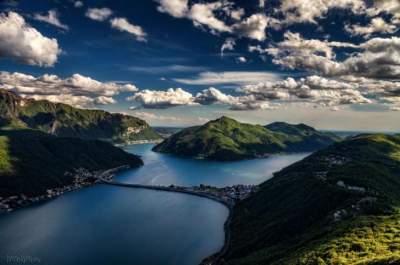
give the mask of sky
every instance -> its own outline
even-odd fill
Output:
[[[306,123],[320,129],[335,130],[400,131],[400,38],[398,30],[400,23],[400,0],[153,0],[19,0],[0,0],[0,88],[11,90],[24,97],[64,103],[83,108],[95,108],[137,116],[156,126],[187,126],[201,124],[224,115],[249,123],[264,124],[275,121],[286,121],[292,123]]]

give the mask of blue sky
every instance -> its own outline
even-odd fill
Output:
[[[85,108],[100,108],[114,112],[121,112],[141,117],[153,125],[184,126],[203,123],[221,115],[229,115],[242,121],[261,124],[281,120],[297,123],[304,122],[322,129],[392,131],[399,130],[400,90],[399,76],[400,72],[400,40],[397,30],[400,23],[400,3],[395,0],[382,1],[346,0],[331,1],[301,0],[245,0],[241,1],[217,0],[206,1],[190,0],[81,1],[71,0],[23,0],[19,1],[7,0],[0,3],[0,87],[12,90],[23,96],[62,102]]]

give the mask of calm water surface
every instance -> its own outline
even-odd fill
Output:
[[[256,159],[233,162],[221,162],[197,160],[181,158],[170,155],[162,154],[150,151],[154,144],[143,144],[139,145],[133,145],[125,147],[125,150],[142,156],[145,166],[118,174],[117,179],[119,181],[129,183],[155,185],[168,185],[172,184],[186,186],[193,186],[203,184],[207,184],[219,187],[229,186],[237,184],[259,184],[272,177],[272,173],[277,171],[303,158],[309,154],[304,153],[291,155],[279,155],[264,159]]]
[[[7,262],[7,258],[17,256],[41,261],[35,264],[62,265],[78,265],[82,264],[105,265],[193,265],[197,264],[205,257],[215,252],[222,247],[224,239],[223,225],[228,215],[227,207],[208,199],[182,194],[106,186],[97,185],[64,195],[56,199],[43,204],[19,210],[13,213],[0,216],[0,246],[1,264],[18,264]]]
[[[48,202],[21,209],[9,214],[0,215],[0,264],[86,265],[87,264],[106,265],[110,264],[123,265],[196,265],[205,257],[217,251],[222,247],[224,239],[223,225],[228,215],[228,209],[219,203],[203,198],[182,194],[99,185],[66,194]],[[152,144],[126,146],[128,151],[140,154],[146,164],[141,168],[120,173],[116,178],[124,182],[163,185],[175,184],[182,185],[197,185],[201,183],[222,186],[237,184],[257,184],[271,177],[271,173],[304,157],[306,154],[281,156],[271,158],[228,163],[200,161],[178,158],[151,152]],[[17,258],[25,259],[25,263],[11,261]]]

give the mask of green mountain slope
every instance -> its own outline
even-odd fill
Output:
[[[278,130],[274,131],[259,125],[254,125],[242,123],[227,117],[222,117],[216,120],[211,121],[202,126],[198,126],[185,129],[171,136],[155,147],[154,151],[184,156],[214,160],[234,160],[259,157],[274,153],[283,152],[306,152],[318,149],[337,141],[337,137],[319,132],[299,134],[289,134]]]
[[[74,179],[72,175],[79,169],[84,169],[91,172],[109,169],[125,165],[132,167],[136,167],[142,165],[141,159],[134,155],[124,152],[123,150],[103,141],[93,140],[85,140],[74,138],[57,137],[32,130],[2,130],[0,134],[0,197],[4,197],[16,195],[22,193],[28,196],[45,194],[47,189],[60,188],[73,183]]]
[[[0,127],[5,128],[26,128],[35,129],[58,136],[67,137],[76,137],[84,139],[99,139],[118,143],[139,140],[149,140],[158,139],[161,137],[144,121],[135,117],[119,114],[113,114],[100,110],[88,110],[75,108],[65,104],[58,103],[54,103],[44,100],[23,99],[12,92],[0,89]]]
[[[400,136],[362,135],[330,146],[275,174],[273,178],[262,184],[258,192],[240,203],[235,207],[231,224],[231,243],[225,257],[227,264],[281,264],[285,265],[300,264],[400,264]]]

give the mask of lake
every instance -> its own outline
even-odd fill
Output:
[[[228,208],[212,200],[184,194],[99,185],[65,194],[55,199],[0,216],[0,264],[13,264],[78,265],[82,264],[155,265],[196,265],[204,258],[216,252],[223,246],[224,238],[223,225],[228,215]],[[266,159],[260,159],[237,162],[210,162],[179,158],[152,152],[150,144],[127,146],[126,150],[141,155],[146,165],[140,168],[120,173],[115,177],[119,181],[158,185],[197,185],[201,183],[219,186],[238,184],[257,184],[271,177],[271,173],[304,157],[307,154],[277,156]]]
[[[204,184],[220,187],[230,186],[237,184],[259,184],[267,180],[272,177],[272,173],[278,171],[284,167],[302,159],[310,153],[304,153],[288,155],[276,155],[269,158],[248,160],[232,162],[225,162],[198,160],[193,159],[176,157],[171,155],[158,153],[151,151],[153,144],[142,144],[140,145],[132,145],[125,147],[126,151],[140,155],[146,165],[137,169],[129,170],[121,173],[117,175],[116,179],[121,182],[152,185],[169,185],[194,186]]]

